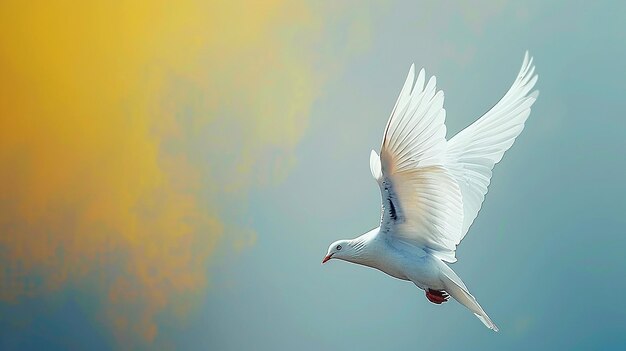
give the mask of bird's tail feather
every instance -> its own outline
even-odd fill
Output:
[[[442,274],[442,279],[446,287],[445,291],[456,300],[474,313],[477,318],[487,327],[498,333],[499,329],[482,308],[474,297],[469,292],[466,286],[454,271],[449,267],[445,263],[441,262],[442,268],[441,270]]]

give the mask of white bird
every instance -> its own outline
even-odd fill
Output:
[[[382,200],[382,211],[380,226],[354,239],[337,241],[331,244],[322,264],[331,259],[339,259],[375,268],[396,278],[413,282],[417,287],[424,290],[428,299],[435,304],[442,304],[451,296],[475,314],[486,326],[495,331],[499,330],[459,277],[446,263],[454,263],[456,247],[464,237],[479,212],[490,182],[494,165],[499,162],[521,132],[538,95],[537,89],[530,93],[538,79],[527,51],[520,72],[511,87],[501,100],[479,119],[447,141],[445,124],[444,93],[436,90],[436,77],[431,77],[424,88],[425,73],[422,68],[415,81],[414,65],[412,65],[385,129],[379,156],[373,149],[370,158],[370,169],[380,188]]]

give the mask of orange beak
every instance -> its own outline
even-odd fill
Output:
[[[324,258],[322,262],[322,264],[326,263],[327,261],[331,259],[334,253],[332,253],[330,254],[325,257]]]

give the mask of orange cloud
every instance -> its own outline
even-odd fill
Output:
[[[220,215],[219,199],[227,192],[244,199],[247,189],[285,173],[293,162],[292,151],[305,130],[308,111],[322,82],[314,73],[315,58],[300,46],[322,43],[323,19],[310,8],[282,1],[249,2],[224,0],[208,2],[181,1],[43,2],[3,1],[0,5],[0,265],[0,300],[11,301],[60,289],[69,283],[89,280],[104,304],[99,314],[112,328],[119,341],[127,345],[153,341],[159,331],[154,317],[167,311],[183,315],[207,285],[206,264],[228,225]],[[244,227],[243,235],[232,240],[237,250],[253,245],[257,235]]]
[[[2,11],[1,52],[0,115],[0,241],[4,270],[0,271],[2,300],[15,300],[24,295],[34,295],[61,288],[68,281],[94,276],[107,297],[105,319],[111,321],[120,340],[125,341],[137,334],[152,341],[158,331],[153,317],[180,295],[196,291],[206,286],[205,263],[222,231],[222,225],[210,209],[202,205],[194,193],[202,186],[193,165],[186,161],[185,153],[162,152],[163,140],[176,137],[171,112],[159,106],[165,77],[164,70],[187,64],[185,57],[173,57],[171,50],[194,50],[189,42],[173,42],[186,30],[183,19],[169,13],[164,6],[145,7],[148,11],[128,9],[120,4],[95,8],[85,3],[32,6],[4,3]],[[168,41],[160,36],[173,35]]]

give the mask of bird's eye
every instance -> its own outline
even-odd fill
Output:
[[[336,250],[338,250],[338,251],[342,249],[342,246],[341,245],[337,245]]]

